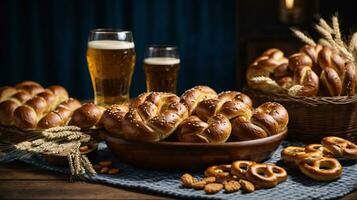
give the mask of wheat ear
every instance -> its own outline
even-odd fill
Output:
[[[338,45],[342,47],[345,47],[345,45],[343,41],[342,41],[340,28],[338,20],[339,19],[335,16],[333,16],[332,19],[332,23],[334,31],[335,36],[335,40],[337,44]]]
[[[297,29],[293,28],[291,28],[291,30],[295,36],[301,40],[301,41],[306,43],[307,44],[314,46],[316,45],[315,41],[310,37],[305,34],[301,31]]]

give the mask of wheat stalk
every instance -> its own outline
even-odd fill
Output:
[[[318,41],[318,43],[331,48],[338,52],[342,55],[349,60],[353,62],[357,60],[357,32],[353,34],[350,40],[348,45],[345,44],[342,38],[339,21],[337,16],[333,16],[331,20],[332,22],[332,27],[322,18],[319,19],[319,23],[314,25],[314,27],[318,33],[322,36]],[[315,45],[313,39],[302,32],[292,27],[291,29],[294,35],[302,41],[310,45]]]
[[[354,52],[356,50],[357,42],[357,32],[355,32],[351,37],[350,42],[349,40],[349,45],[348,49],[350,52]]]
[[[334,34],[334,29],[332,29],[330,25],[322,18],[320,18],[319,23],[319,25],[329,32],[330,34]]]
[[[297,29],[293,28],[291,28],[291,30],[295,36],[301,40],[301,41],[313,46],[317,45],[316,44],[314,40],[310,37],[305,34],[301,31]]]
[[[28,140],[14,145],[13,144],[9,144],[2,146],[0,146],[2,151],[5,150],[10,154],[15,156],[17,158],[30,155],[33,153],[43,153],[55,155],[59,155],[65,152],[69,163],[69,167],[71,172],[71,180],[81,178],[81,175],[87,172],[91,175],[95,175],[96,174],[89,160],[86,156],[82,156],[79,149],[82,143],[86,143],[91,140],[91,136],[83,133],[79,127],[71,126],[66,126],[62,127],[58,127],[47,129],[36,135],[36,137],[28,138]]]
[[[334,31],[336,44],[342,47],[345,47],[345,45],[343,41],[342,41],[340,28],[338,20],[339,19],[335,16],[333,16],[332,19],[332,23]]]

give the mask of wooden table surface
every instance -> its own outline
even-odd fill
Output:
[[[6,164],[0,164],[0,199],[88,199],[146,199],[172,199],[165,197],[158,196],[151,194],[145,194],[98,184],[86,183],[82,182],[70,183],[68,181],[68,177],[64,175],[38,169],[32,166],[17,162]],[[342,198],[344,200],[357,200],[357,191],[356,191]]]

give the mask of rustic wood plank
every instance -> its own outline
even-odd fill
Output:
[[[0,166],[0,199],[167,199],[169,198],[156,196],[149,194],[140,193],[98,184],[82,183],[68,183],[68,177],[64,175],[46,171],[20,162],[14,162],[16,163],[2,164]],[[340,199],[343,200],[353,200],[357,199],[357,190]]]
[[[350,193],[339,200],[356,200],[357,198],[357,190],[355,190],[355,191]]]
[[[42,170],[33,166],[29,165],[19,162],[12,162],[14,163],[0,164],[0,181],[3,180],[67,180],[68,178],[66,175],[52,172],[44,170]]]
[[[168,199],[170,198],[156,196],[148,194],[139,193],[122,189],[115,188],[108,186],[95,184],[85,183],[69,183],[64,181],[58,180],[52,180],[50,181],[0,181],[0,199],[129,199]]]

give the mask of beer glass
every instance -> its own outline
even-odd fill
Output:
[[[144,60],[144,69],[146,80],[147,91],[167,92],[176,93],[177,78],[180,64],[180,61],[177,47],[173,46],[152,45],[148,47],[146,52],[146,56]]]
[[[133,37],[131,31],[124,31],[113,29],[97,29],[90,31],[88,43],[87,56],[87,61],[93,87],[95,104],[104,105],[118,104],[126,102],[129,100],[129,91],[134,70],[136,55],[134,47]]]

